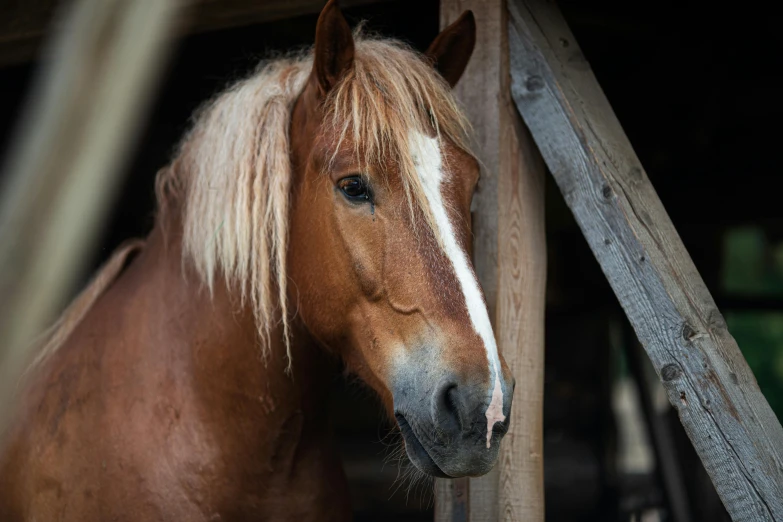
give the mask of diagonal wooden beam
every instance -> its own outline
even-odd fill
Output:
[[[512,96],[568,204],[654,366],[690,438],[733,521],[783,521],[783,429],[759,389],[755,379],[677,233],[570,30],[554,3],[543,0],[509,0],[509,41],[511,61]],[[694,197],[709,197],[707,191]]]

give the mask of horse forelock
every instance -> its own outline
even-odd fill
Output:
[[[191,262],[211,292],[220,273],[229,287],[238,289],[242,304],[249,302],[254,312],[264,354],[268,354],[272,329],[281,322],[290,363],[286,260],[288,245],[288,212],[291,177],[289,133],[292,111],[312,69],[312,51],[264,62],[257,72],[227,89],[199,110],[170,167],[161,171],[156,182],[160,216],[166,213],[169,206],[180,208],[183,233],[183,254]],[[411,212],[418,207],[442,247],[440,234],[417,170],[409,139],[411,131],[446,139],[468,152],[468,123],[446,83],[425,58],[397,40],[367,38],[356,31],[354,65],[323,101],[323,132],[339,137],[332,153],[351,145],[357,160],[364,165],[378,164],[390,160],[396,162]]]

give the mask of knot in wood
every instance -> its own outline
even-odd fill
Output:
[[[602,189],[602,193],[603,197],[607,200],[609,200],[612,198],[613,192],[611,188],[607,183],[606,185],[604,185]]]
[[[664,382],[668,382],[672,381],[676,379],[680,376],[680,371],[679,367],[675,364],[666,364],[661,370],[661,376]]]
[[[542,90],[544,87],[544,81],[542,77],[537,75],[530,75],[525,81],[525,88],[530,92],[536,92]]]

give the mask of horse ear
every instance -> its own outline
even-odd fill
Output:
[[[440,33],[431,44],[425,54],[452,88],[461,77],[471,57],[476,41],[476,23],[472,11],[467,10],[459,18]]]
[[[313,71],[321,95],[328,93],[331,89],[353,65],[354,53],[354,43],[350,28],[337,4],[337,0],[329,0],[319,16],[316,28]]]

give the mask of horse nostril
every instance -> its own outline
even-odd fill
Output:
[[[463,427],[463,422],[460,405],[458,387],[455,383],[447,383],[440,388],[436,394],[435,409],[433,417],[436,424],[444,431],[448,433],[452,433],[461,431]]]

